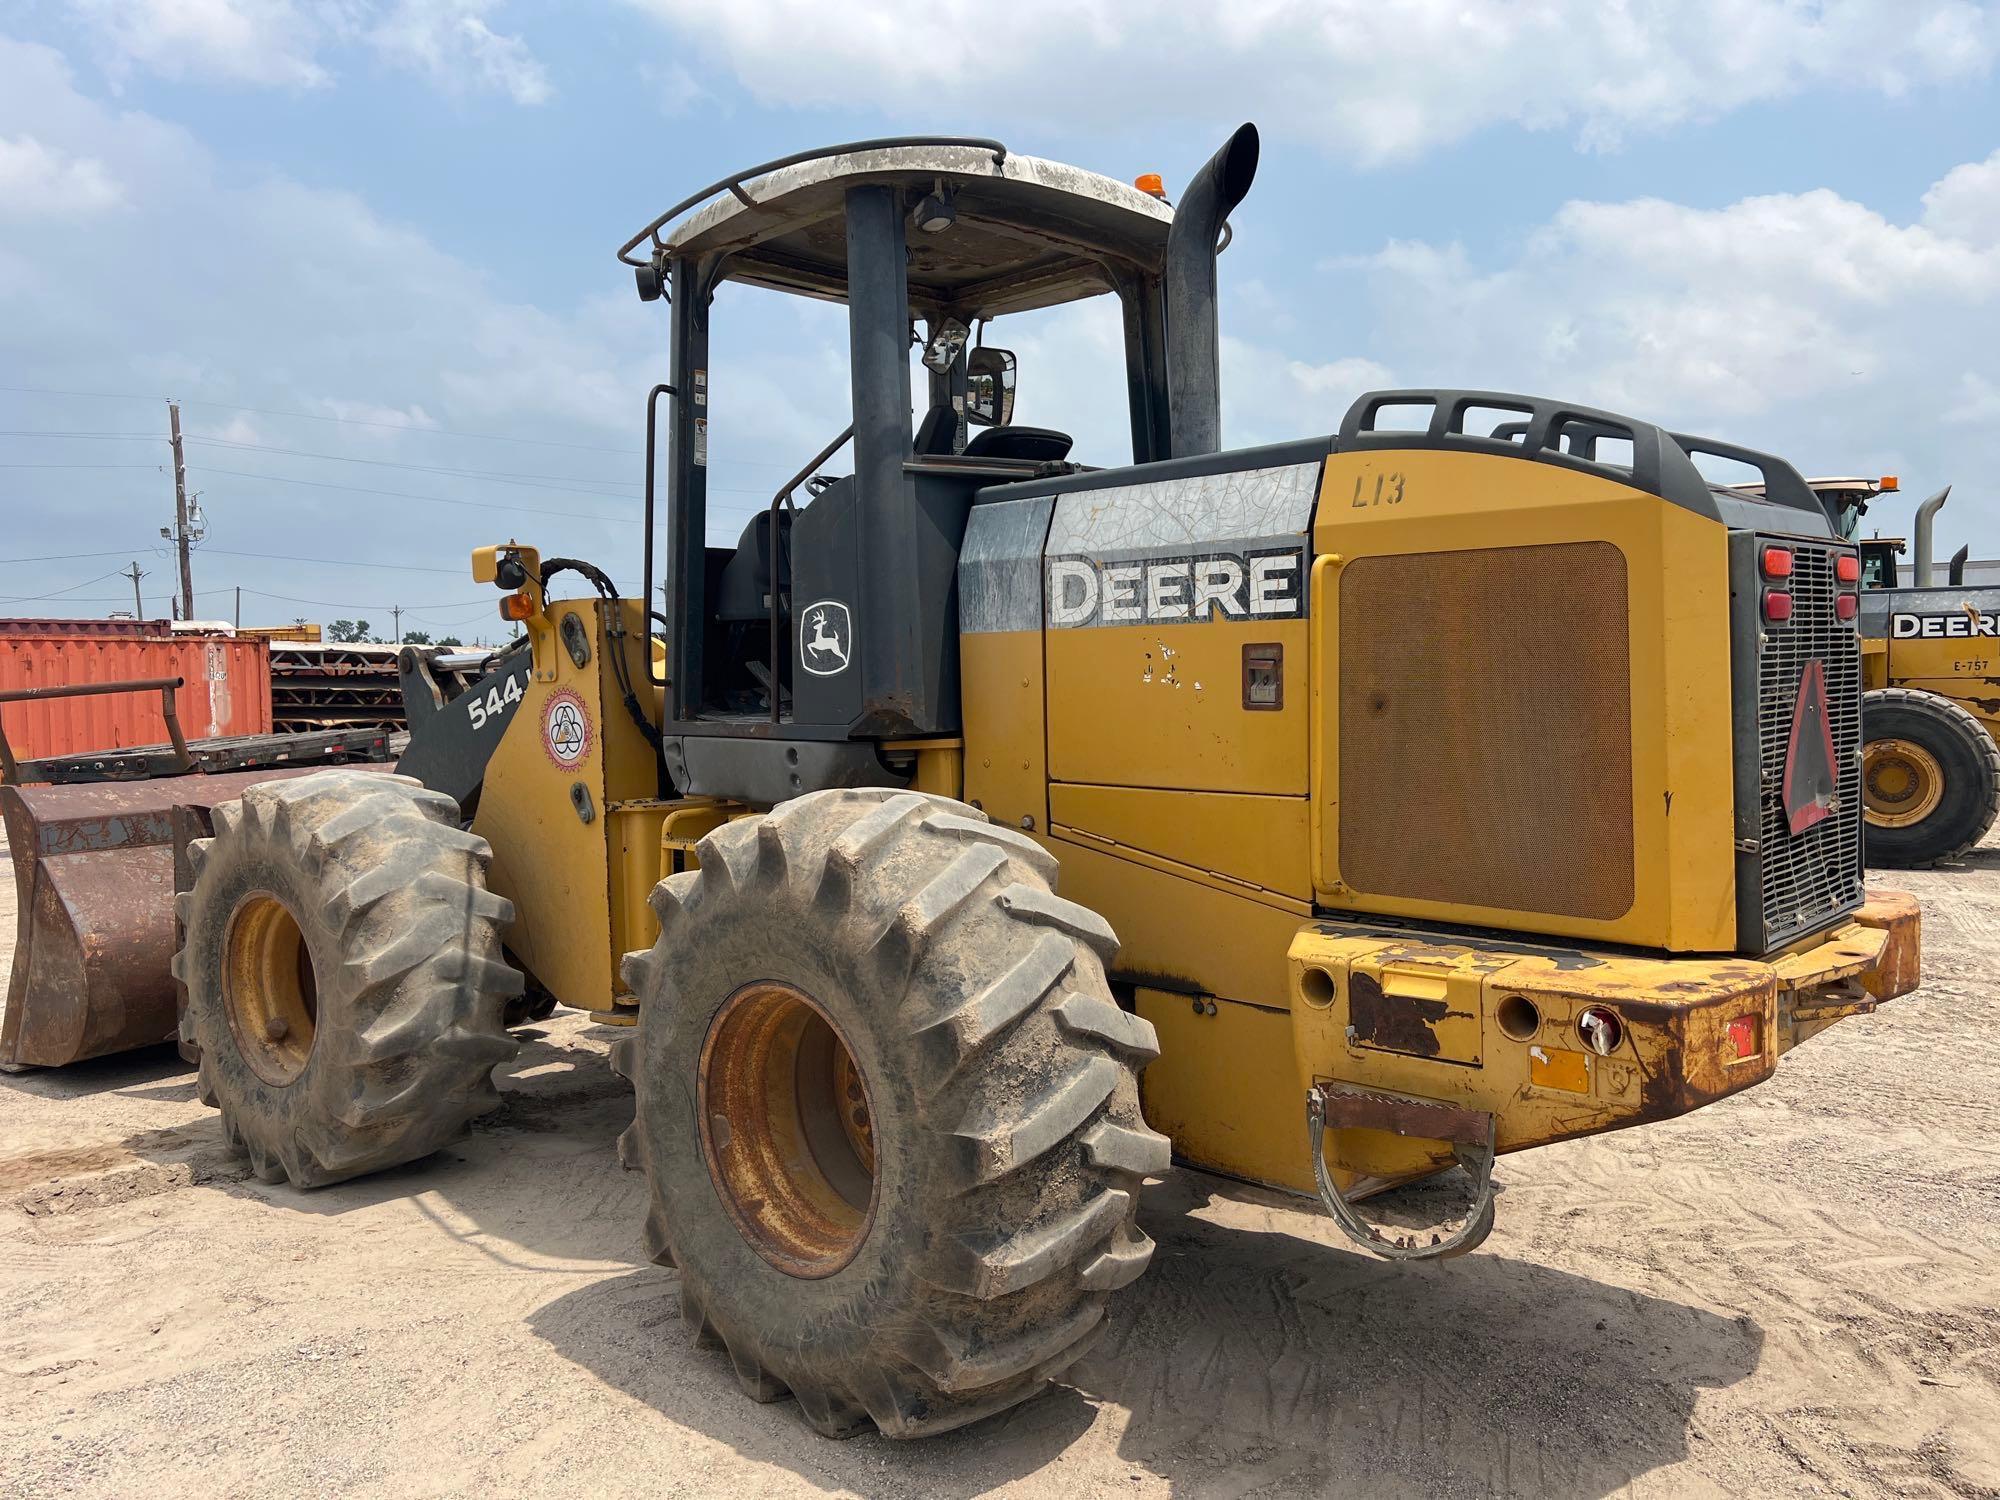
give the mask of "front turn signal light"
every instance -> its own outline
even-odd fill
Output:
[[[1793,601],[1790,593],[1772,591],[1764,595],[1764,615],[1767,621],[1776,622],[1786,622],[1792,617]]]
[[[517,592],[503,597],[499,605],[499,613],[502,618],[512,621],[521,621],[527,619],[535,612],[533,602],[525,592]]]
[[[1835,577],[1840,583],[1849,584],[1857,582],[1860,576],[1860,559],[1855,554],[1840,554],[1835,557]]]

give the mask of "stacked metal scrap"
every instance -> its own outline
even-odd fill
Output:
[[[390,645],[358,644],[330,644],[272,641],[270,660],[273,728],[280,733],[353,728],[378,728],[392,731],[406,728],[397,668],[397,648]]]

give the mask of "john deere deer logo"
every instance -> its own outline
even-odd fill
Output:
[[[847,604],[836,600],[826,600],[809,605],[804,613],[801,637],[801,663],[809,674],[826,676],[835,675],[845,670],[850,662],[853,635],[851,617]]]

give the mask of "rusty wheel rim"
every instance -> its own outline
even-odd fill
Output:
[[[1935,756],[1923,746],[1901,738],[1871,741],[1864,750],[1863,783],[1867,823],[1877,827],[1896,828],[1916,824],[1934,812],[1943,797],[1944,773]]]
[[[796,987],[776,981],[757,981],[740,988],[725,1001],[711,1025],[699,1064],[699,1120],[704,1156],[713,1185],[741,1235],[760,1257],[786,1274],[809,1279],[829,1276],[851,1262],[867,1235],[877,1204],[873,1119],[868,1085],[838,1025],[814,999]]]
[[[244,897],[232,914],[225,937],[222,976],[224,1007],[240,1054],[259,1078],[276,1087],[288,1086],[302,1073],[311,1055],[316,1037],[317,987],[312,958],[297,920],[277,897],[259,891]]]

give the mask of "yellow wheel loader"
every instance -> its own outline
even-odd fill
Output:
[[[648,399],[647,537],[631,593],[594,566],[510,541],[473,555],[521,640],[457,693],[422,651],[404,660],[413,736],[394,776],[342,770],[252,786],[185,845],[177,971],[203,1088],[262,1174],[311,1186],[424,1154],[489,1105],[510,1004],[545,997],[633,1030],[613,1050],[637,1103],[621,1155],[650,1185],[646,1249],[676,1271],[684,1319],[758,1401],[787,1397],[819,1432],[936,1433],[1034,1396],[1086,1350],[1153,1250],[1134,1215],[1145,1181],[1175,1161],[1315,1199],[1359,1246],[1384,1257],[1451,1257],[1493,1225],[1498,1155],[1685,1113],[1765,1080],[1795,1044],[1918,983],[1918,914],[1908,897],[1862,888],[1861,664],[1848,545],[1782,461],[1576,404],[1484,390],[1370,392],[1324,433],[1251,450],[1220,443],[1216,252],[1257,165],[1247,125],[1190,180],[1178,201],[974,138],[872,140],[797,155],[716,182],[653,220],[619,251],[646,301],[668,303],[670,370]],[[846,306],[852,418],[732,537],[711,527],[708,422],[756,420],[709,346],[723,282]],[[1106,294],[1122,308],[1132,455],[1072,455],[1069,435],[1011,421],[1019,362],[982,338],[987,322]],[[1768,498],[1707,484],[1691,453],[1759,466]],[[664,416],[666,499],[656,533],[652,457]]]
[[[2000,692],[2000,589],[1964,582],[1967,547],[1952,558],[1943,584],[1934,579],[1932,523],[1951,492],[1948,485],[1917,507],[1913,576],[1903,577],[1898,538],[1861,538],[1864,699],[1864,788],[1869,862],[1880,866],[1925,867],[1961,855],[1981,841],[2000,815]],[[1892,478],[1810,480],[1847,535],[1854,535],[1871,499],[1898,487]]]
[[[1934,579],[1933,518],[1949,498],[1950,485],[1921,502],[1915,513],[1913,568],[1902,568],[1903,537],[1859,537],[1861,519],[1880,496],[1899,492],[1897,476],[1809,478],[1838,535],[1856,540],[1862,592],[1857,606],[1862,639],[1864,700],[1863,790],[1868,864],[1894,868],[1928,867],[1963,854],[1984,839],[2000,811],[2000,588],[1964,581],[1969,546],[1950,559],[1945,583]],[[1762,485],[1739,487],[1761,495]]]

